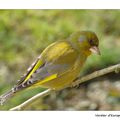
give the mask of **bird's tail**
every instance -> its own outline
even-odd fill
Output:
[[[2,106],[4,102],[13,96],[15,92],[14,93],[13,89],[10,90],[4,94],[0,96],[0,103]]]

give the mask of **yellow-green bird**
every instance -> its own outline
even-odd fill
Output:
[[[39,87],[48,88],[56,90],[62,89],[70,84],[71,84],[71,82],[77,78],[79,74],[81,69],[85,62],[87,58],[91,53],[95,53],[100,54],[99,47],[98,49],[99,42],[98,38],[94,32],[88,31],[79,31],[74,33],[66,40],[58,41],[53,43],[46,48],[37,59],[30,67],[27,71],[27,72],[18,82],[10,91],[1,96],[0,95],[0,100],[1,104],[5,101],[11,96],[15,93],[21,90],[28,88]]]

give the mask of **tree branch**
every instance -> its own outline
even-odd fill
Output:
[[[96,71],[88,75],[84,76],[80,78],[79,76],[78,79],[72,83],[72,85],[73,87],[78,85],[82,83],[90,80],[97,77],[107,74],[112,72],[119,73],[120,71],[120,64],[116,64],[118,65],[114,65],[107,68],[105,68],[101,70]]]
[[[31,104],[31,103],[39,98],[41,98],[48,95],[49,94],[54,90],[48,89],[44,91],[40,93],[39,93],[36,95],[32,97],[23,103],[15,107],[10,109],[10,111],[19,110],[23,110],[27,105]]]
[[[79,84],[90,80],[97,77],[104,75],[108,73],[110,73],[116,71],[114,72],[119,73],[120,71],[120,64],[116,64],[118,65],[114,65],[107,68],[101,69],[103,70],[96,71],[90,74],[83,77],[79,77],[75,80],[77,81],[75,81],[69,86],[66,87],[71,87],[72,86],[73,87],[79,85]],[[49,89],[48,89],[44,91],[40,93],[39,93],[26,101],[23,103],[15,107],[10,109],[11,111],[18,110],[23,110],[25,107],[26,106],[30,104],[34,101],[45,96],[49,95],[53,90]]]

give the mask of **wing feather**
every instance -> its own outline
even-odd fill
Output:
[[[40,58],[42,57],[39,56],[32,64],[27,70],[27,71],[20,79],[20,81],[19,79],[16,85],[18,85],[25,81],[29,79],[30,77],[35,71],[36,70],[44,65],[44,61],[43,63],[41,59]]]

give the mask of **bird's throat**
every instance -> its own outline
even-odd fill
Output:
[[[89,50],[85,51],[87,50],[83,51],[83,53],[87,58],[90,54],[91,56],[91,51]]]

